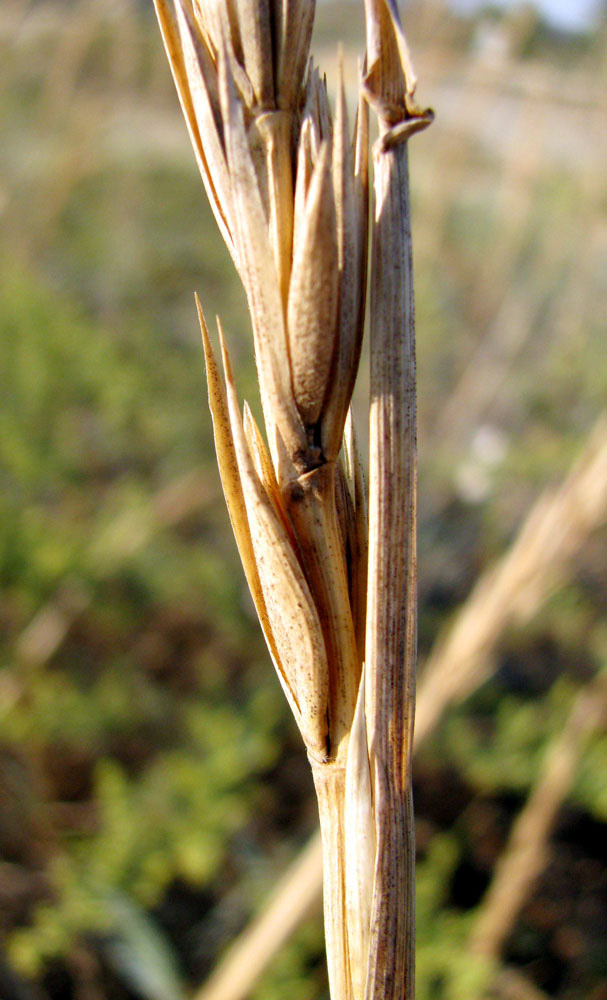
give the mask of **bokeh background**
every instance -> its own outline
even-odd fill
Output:
[[[204,199],[150,4],[126,0],[5,0],[0,7],[0,568],[0,997],[4,1000],[173,1000],[200,997],[204,981],[314,835],[317,813],[305,756],[269,663],[238,562],[215,468],[193,296],[198,290],[208,315],[221,314],[236,364],[241,395],[256,396],[245,301]],[[405,11],[424,103],[436,107],[437,122],[411,144],[419,352],[420,464],[420,746],[416,762],[419,1000],[494,998],[604,1000],[607,996],[607,570],[607,461],[605,321],[607,314],[607,23],[603,10],[571,32],[549,25],[531,6],[454,12],[440,2],[426,2]],[[258,1000],[326,1000],[327,991],[319,897],[248,994]],[[324,2],[319,6],[314,51],[334,87],[337,39],[343,40],[350,83],[363,42],[360,4]],[[363,370],[356,398],[358,423],[364,429],[367,379]]]

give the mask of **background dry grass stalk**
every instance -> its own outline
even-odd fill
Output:
[[[518,970],[506,967],[498,976],[493,995],[499,1000],[548,1000],[548,994],[538,988],[523,974]]]
[[[276,670],[306,745],[316,786],[323,843],[325,927],[331,993],[340,1000],[386,1000],[414,996],[414,845],[411,776],[416,646],[416,382],[407,139],[433,119],[414,104],[415,76],[393,0],[370,0],[366,5],[368,49],[352,146],[342,81],[333,118],[321,75],[307,59],[315,4],[251,1],[237,5],[177,1],[174,14],[165,0],[156,0],[158,19],[191,138],[211,205],[245,288],[250,310],[267,446],[247,406],[242,419],[229,357],[221,329],[222,379],[199,306],[218,462],[232,525],[253,599]],[[367,512],[352,420],[344,437],[364,329],[368,226],[368,102],[377,113],[380,134],[374,153],[376,199],[371,287],[371,442],[368,565],[367,573]]]
[[[559,808],[568,792],[592,734],[607,724],[607,675],[603,672],[579,692],[562,729],[553,739],[544,760],[539,776],[523,809],[515,821],[505,849],[500,858],[491,884],[483,902],[470,938],[470,948],[473,953],[494,961],[498,959],[513,923],[533,884],[546,864],[549,852],[548,840]]]
[[[584,449],[565,480],[558,489],[545,491],[530,511],[514,543],[498,564],[480,578],[465,605],[437,644],[425,666],[423,677],[424,703],[417,713],[416,731],[425,732],[432,729],[448,704],[463,698],[486,677],[491,668],[489,653],[497,635],[511,622],[523,623],[529,620],[561,581],[567,565],[578,549],[580,539],[605,522],[607,514],[607,416],[602,413],[591,431]],[[448,673],[443,667],[449,663]]]
[[[233,943],[221,962],[200,990],[196,992],[194,1000],[245,1000],[271,959],[288,939],[306,914],[316,907],[320,909],[322,846],[320,837],[317,833],[309,842],[278,883],[260,914]]]

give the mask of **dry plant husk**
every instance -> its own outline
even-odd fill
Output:
[[[341,71],[332,115],[324,81],[308,56],[315,4],[309,0],[174,0],[155,0],[159,23],[201,175],[216,218],[246,290],[251,318],[265,438],[246,404],[242,415],[227,347],[219,327],[223,375],[217,363],[203,314],[198,303],[219,469],[236,542],[271,657],[306,746],[317,790],[323,845],[326,938],[331,994],[336,1000],[414,997],[414,850],[410,768],[413,726],[416,617],[416,451],[414,326],[406,140],[432,119],[414,104],[415,78],[393,0],[366,0],[368,50],[352,138]],[[369,510],[349,406],[360,358],[365,312],[369,202],[369,105],[377,113],[380,137],[374,149],[375,191],[371,285],[371,452]]]

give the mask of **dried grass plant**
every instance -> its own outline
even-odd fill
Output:
[[[432,120],[414,104],[415,78],[394,0],[366,0],[367,51],[352,142],[342,80],[338,87],[335,111],[331,112],[325,82],[308,57],[315,4],[309,0],[178,0],[173,10],[165,0],[155,0],[161,30],[197,160],[213,211],[246,290],[251,318],[265,438],[246,404],[242,416],[227,348],[220,328],[223,379],[199,305],[218,464],[235,537],[270,654],[307,749],[317,793],[323,844],[325,927],[330,986],[333,1000],[400,1000],[414,997],[414,844],[411,784],[416,644],[416,389],[407,140]],[[372,239],[370,324],[371,336],[370,477],[368,508],[349,406],[359,362],[365,315],[369,202],[368,106],[378,116],[379,138],[373,150],[375,205]]]
[[[563,482],[540,493],[507,552],[482,574],[467,599],[439,638],[422,670],[417,699],[414,752],[437,727],[449,705],[461,702],[489,677],[496,665],[495,649],[505,630],[514,622],[519,626],[530,620],[568,577],[573,559],[588,540],[607,520],[607,414],[601,413]],[[310,910],[321,887],[320,845],[315,834],[282,878],[263,909],[228,950],[204,986],[196,993],[196,1000],[244,1000],[256,980],[290,934]],[[523,893],[531,881],[530,866],[502,882],[511,902],[521,905]],[[553,817],[552,808],[558,796],[551,795],[549,811],[542,813],[542,832]],[[494,911],[503,915],[502,927],[511,915],[511,905],[507,912],[498,896]],[[559,795],[566,795],[568,772],[558,771]],[[574,728],[573,755],[582,752],[584,744]],[[569,722],[561,736],[570,750]],[[575,701],[571,725],[575,727],[580,712]],[[594,726],[595,709],[585,721]],[[547,766],[548,781],[552,787],[552,768]],[[514,971],[507,969],[506,979],[516,978]],[[580,695],[583,704],[588,696],[586,687]],[[604,690],[604,679],[598,678],[596,684]],[[546,804],[540,791],[540,809]],[[537,799],[530,799],[533,814]],[[537,850],[532,852],[533,862],[539,856]],[[544,772],[537,787],[543,788]],[[596,698],[595,683],[590,688]]]

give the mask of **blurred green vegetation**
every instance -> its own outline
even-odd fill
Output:
[[[0,210],[3,238],[0,254],[0,625],[0,931],[0,993],[5,1000],[181,999],[200,984],[315,825],[315,804],[306,761],[264,648],[239,566],[215,469],[193,295],[198,290],[209,318],[220,312],[231,343],[241,395],[256,399],[245,301],[203,196],[151,10],[124,0],[56,4],[14,0],[0,12]],[[409,20],[423,95],[438,108],[437,123],[412,147],[420,386],[420,659],[483,572],[505,551],[540,491],[564,478],[607,398],[604,329],[607,301],[607,224],[600,122],[604,122],[604,33],[567,40],[532,18],[459,20],[428,4]],[[469,956],[466,941],[513,819],[524,804],[549,743],[562,728],[577,690],[607,663],[605,525],[581,540],[565,581],[526,625],[496,638],[493,678],[448,714],[420,755],[417,768],[419,1000],[457,1000],[490,988],[495,969]],[[592,738],[550,843],[549,862],[509,937],[503,958],[558,1000],[607,997],[605,868],[607,737]],[[327,997],[319,914],[288,943],[252,995],[267,1000]],[[336,39],[347,25],[346,69],[353,75],[360,22],[337,4],[324,4],[317,29],[318,61],[334,65]],[[367,378],[363,369],[356,396],[362,437]]]

